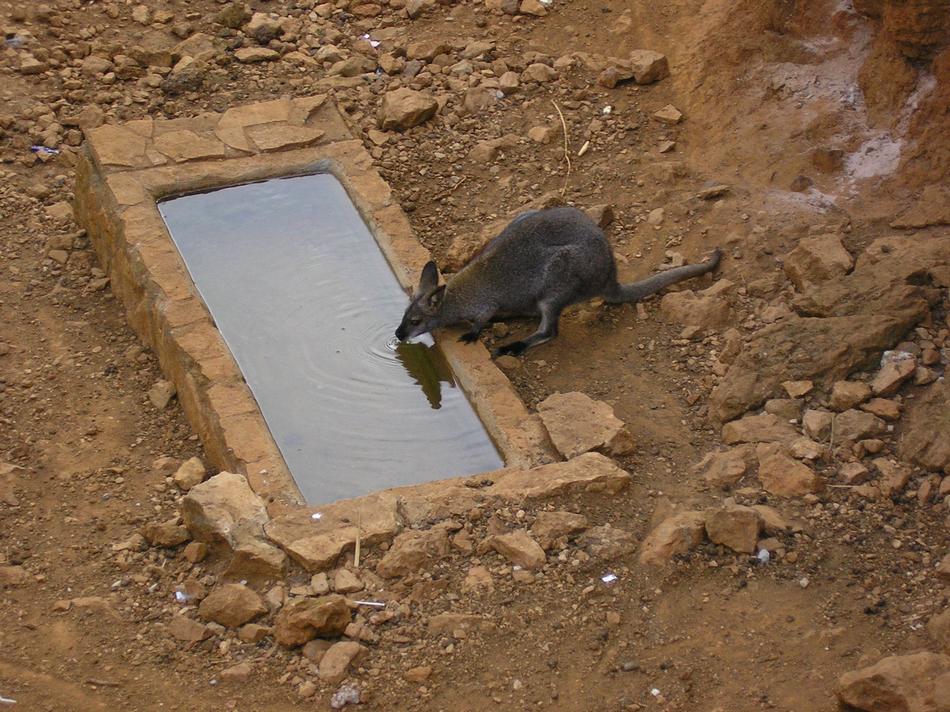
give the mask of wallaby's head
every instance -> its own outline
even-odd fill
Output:
[[[438,270],[434,261],[429,261],[422,270],[419,286],[413,295],[410,303],[404,314],[402,321],[395,333],[396,337],[401,340],[413,338],[429,332],[442,325],[439,319],[445,287],[438,284],[439,277]]]

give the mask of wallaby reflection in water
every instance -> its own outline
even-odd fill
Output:
[[[400,342],[395,349],[396,358],[400,361],[408,373],[422,389],[432,409],[437,409],[441,407],[442,396],[441,383],[446,382],[451,388],[456,386],[455,380],[445,356],[437,346],[420,343]]]

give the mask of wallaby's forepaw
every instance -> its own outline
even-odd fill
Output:
[[[475,332],[466,332],[458,337],[458,341],[464,343],[473,343],[478,340],[479,334]]]
[[[493,350],[492,355],[497,358],[497,357],[505,355],[517,356],[523,354],[527,349],[527,345],[521,341],[516,341],[501,346]]]

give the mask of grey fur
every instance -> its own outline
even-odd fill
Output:
[[[399,339],[412,338],[436,329],[466,323],[471,327],[460,339],[472,342],[493,318],[540,315],[541,322],[537,331],[528,338],[501,346],[492,355],[517,354],[557,336],[559,314],[569,305],[599,296],[611,303],[636,302],[670,285],[714,270],[721,259],[721,251],[717,249],[702,263],[674,268],[635,283],[622,285],[617,282],[615,259],[603,233],[580,209],[559,207],[519,215],[462,269],[443,285],[438,286],[438,273],[434,261],[426,264],[420,283],[396,333]]]

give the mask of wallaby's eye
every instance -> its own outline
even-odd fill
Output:
[[[420,319],[422,318],[415,317],[410,319],[410,323],[412,326],[416,326],[420,324],[422,320]]]

